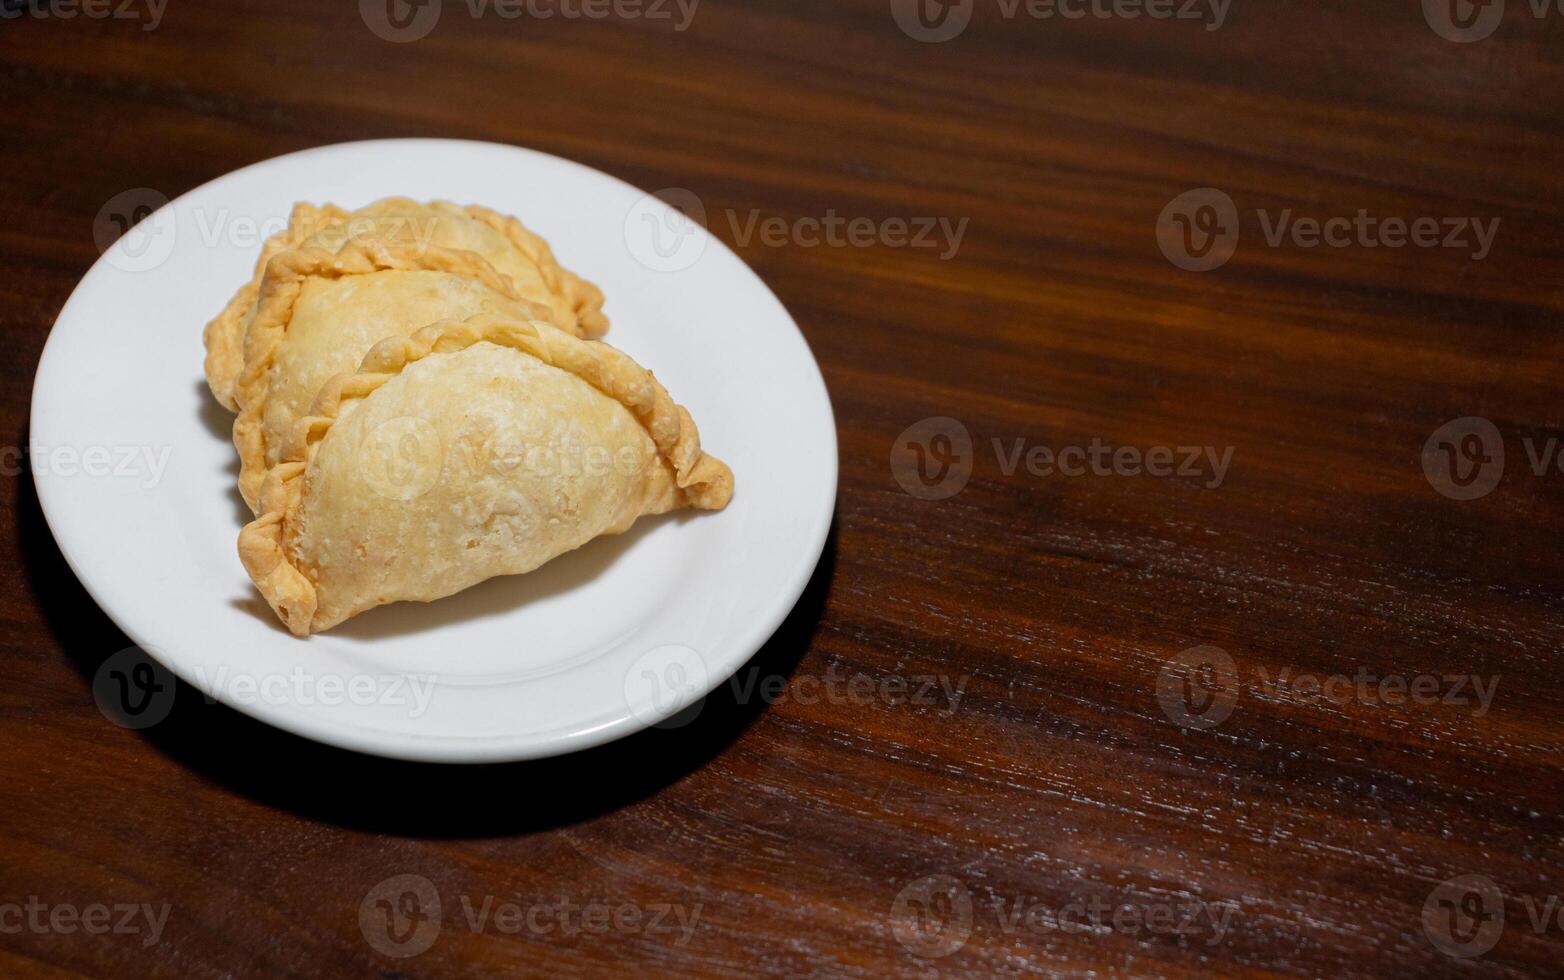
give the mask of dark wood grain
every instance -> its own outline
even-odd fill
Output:
[[[91,696],[97,666],[129,643],[93,606],[54,548],[26,473],[6,478],[0,586],[0,904],[168,906],[161,933],[92,935],[51,927],[0,933],[0,971],[43,976],[597,976],[630,969],[673,975],[1061,974],[1391,976],[1552,974],[1564,953],[1561,803],[1564,474],[1533,475],[1524,448],[1564,436],[1562,15],[1538,19],[1516,0],[1491,38],[1462,45],[1438,37],[1415,4],[1237,0],[1219,30],[1177,19],[1006,19],[986,0],[958,39],[918,44],[897,29],[885,0],[707,0],[685,32],[647,19],[476,21],[453,2],[428,38],[395,45],[373,35],[353,2],[171,2],[160,21],[45,17],[1,21],[0,405],[6,438],[25,447],[31,378],[54,315],[94,258],[93,217],[119,191],[149,186],[171,197],[257,159],[342,139],[427,134],[511,142],[570,157],[648,188],[683,188],[793,312],[821,363],[838,413],[842,479],[833,541],[799,609],[742,676],[788,680],[775,700],[720,688],[693,723],[547,763],[447,769],[366,759],[282,735],[181,689],[171,718],[142,732],[109,725]],[[1269,246],[1259,217],[1293,215],[1499,218],[1493,249]],[[1233,448],[1224,479],[1038,475],[1002,465],[999,446],[1090,446]],[[739,241],[750,214],[766,217],[965,220],[960,250]],[[1178,194],[1210,185],[1228,193],[1243,216],[1234,258],[1210,273],[1179,269],[1158,248],[1157,217]],[[427,953],[393,960],[365,939],[358,908],[377,883],[400,873],[427,877],[442,898],[441,933]],[[1484,416],[1506,443],[1504,478],[1480,500],[1451,500],[1424,477],[1423,444],[1446,421]],[[697,914],[689,932],[611,926],[602,934],[469,929],[462,903],[572,904]],[[904,493],[889,463],[900,433],[929,416],[958,419],[974,440],[969,484],[946,500]],[[1172,657],[1206,644],[1232,657],[1231,714],[1212,728],[1182,726],[1157,694]],[[1468,874],[1492,880],[1504,927],[1482,955],[1460,960],[1435,947],[1440,883]],[[1440,699],[1410,704],[1274,682],[1286,677],[1438,678]],[[1073,903],[1201,915],[1184,937],[1115,922],[1056,929]],[[924,938],[962,938],[962,893],[970,900],[970,936],[947,956],[921,957],[911,917],[940,888]],[[964,686],[961,696],[902,697],[885,686],[927,676]],[[1453,675],[1493,685],[1487,707],[1451,698]],[[822,683],[858,675],[876,694],[820,697]]]

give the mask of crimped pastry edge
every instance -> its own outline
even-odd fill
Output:
[[[388,197],[353,211],[330,204],[318,206],[303,202],[295,204],[286,228],[266,239],[250,280],[243,284],[203,330],[204,370],[209,388],[220,403],[228,410],[238,412],[237,381],[243,369],[245,322],[255,304],[269,261],[283,251],[298,248],[310,237],[331,223],[346,223],[359,216],[371,217],[389,211],[420,209],[464,215],[479,220],[504,236],[536,265],[546,285],[565,297],[575,316],[577,333],[592,340],[605,334],[609,324],[601,309],[605,300],[599,287],[558,264],[547,242],[514,217],[477,205],[463,206],[440,200],[423,203],[404,197]]]
[[[282,342],[304,281],[316,277],[338,278],[382,271],[443,271],[476,279],[514,302],[525,304],[546,320],[547,310],[518,296],[511,282],[475,252],[384,240],[372,237],[350,238],[337,252],[315,246],[280,251],[268,263],[259,291],[257,310],[245,333],[243,366],[234,395],[239,411],[233,427],[233,440],[240,458],[239,490],[252,511],[258,513],[260,488],[267,466],[263,414],[269,388],[267,377]]]
[[[289,560],[285,538],[288,525],[302,499],[302,480],[316,451],[348,401],[365,398],[410,365],[433,353],[454,353],[483,341],[512,348],[577,376],[626,407],[645,428],[661,456],[672,467],[683,505],[713,511],[725,507],[733,493],[733,474],[726,464],[701,450],[698,431],[686,408],[675,403],[653,374],[608,344],[580,339],[542,320],[524,321],[484,313],[465,320],[444,320],[404,337],[386,338],[367,354],[358,371],[339,375],[321,389],[310,415],[298,420],[280,459],[266,474],[260,500],[260,515],[240,532],[238,548],[244,567],[269,605],[295,635],[304,636],[315,631],[318,596],[315,583]]]

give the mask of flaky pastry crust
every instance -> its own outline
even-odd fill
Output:
[[[461,206],[439,200],[425,204],[405,198],[386,198],[354,212],[329,205],[296,204],[286,228],[266,240],[250,281],[241,286],[221,312],[204,327],[205,371],[209,387],[219,402],[232,411],[239,411],[237,388],[243,367],[246,327],[254,317],[267,265],[280,253],[313,243],[334,233],[347,237],[360,237],[353,229],[355,222],[375,223],[386,218],[426,223],[423,234],[433,238],[438,221],[471,221],[492,230],[526,261],[541,283],[541,295],[513,283],[517,295],[549,307],[548,319],[567,331],[589,338],[600,337],[609,325],[602,311],[603,295],[596,286],[560,266],[546,241],[525,227],[518,219],[475,205]],[[373,228],[374,237],[389,237],[383,228]]]
[[[285,338],[304,284],[312,278],[333,279],[390,271],[448,273],[478,281],[494,292],[526,308],[530,315],[546,319],[546,310],[517,296],[511,284],[475,252],[373,238],[356,238],[348,240],[338,251],[308,247],[278,252],[266,266],[255,309],[246,331],[243,358],[235,392],[239,413],[234,423],[233,439],[241,461],[239,489],[253,512],[258,508],[260,488],[269,461],[265,417],[272,367]]]
[[[691,417],[643,367],[607,344],[579,339],[541,320],[524,321],[484,314],[464,320],[439,322],[409,336],[387,338],[372,349],[356,372],[338,376],[322,389],[309,416],[298,420],[278,463],[266,472],[260,496],[260,516],[243,529],[239,538],[240,559],[261,593],[290,631],[301,636],[328,628],[366,608],[403,598],[428,598],[436,595],[365,595],[336,600],[324,612],[323,569],[314,567],[295,526],[322,444],[349,411],[420,362],[437,355],[468,356],[486,344],[567,373],[623,407],[641,427],[655,449],[654,472],[637,474],[623,505],[599,518],[601,525],[582,529],[587,537],[623,531],[637,516],[687,507],[717,511],[728,504],[734,488],[730,468],[701,449],[698,432]],[[541,556],[542,561],[585,542],[573,538]],[[466,412],[465,393],[452,394],[453,413]],[[540,525],[560,524],[560,516],[551,512]],[[428,506],[437,514],[444,513],[444,498]],[[396,505],[375,502],[376,515]]]

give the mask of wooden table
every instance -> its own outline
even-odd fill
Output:
[[[421,977],[788,974],[1515,975],[1555,972],[1564,953],[1560,737],[1564,734],[1561,421],[1564,18],[1513,0],[1499,22],[1478,7],[1465,30],[1440,5],[1255,1],[1187,8],[1200,19],[1117,16],[1103,0],[1031,8],[988,0],[922,12],[883,0],[708,0],[689,21],[671,4],[572,18],[576,0],[538,0],[514,19],[448,1],[437,25],[350,2],[115,2],[78,13],[8,3],[0,34],[5,181],[0,184],[0,411],[12,446],[5,458],[0,727],[0,971],[8,975]],[[31,377],[55,314],[96,255],[94,217],[128,188],[174,195],[250,162],[322,143],[404,134],[513,142],[572,158],[647,188],[682,188],[795,315],[822,365],[837,411],[842,476],[834,536],[803,602],[775,639],[687,725],[551,762],[464,769],[381,762],[284,736],[183,689],[168,720],[139,732],[109,724],[91,695],[97,667],[128,644],[77,585],[45,528],[24,462]]]

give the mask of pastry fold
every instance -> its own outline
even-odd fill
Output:
[[[257,509],[261,482],[268,467],[276,463],[284,441],[325,383],[338,374],[354,370],[372,345],[388,337],[405,335],[434,322],[488,312],[523,319],[549,319],[547,309],[518,297],[511,282],[474,252],[397,240],[360,237],[347,239],[337,250],[310,245],[277,253],[268,263],[245,334],[243,365],[234,391],[239,413],[232,430],[241,465],[239,488],[252,510]]]
[[[266,239],[251,280],[239,289],[226,306],[205,328],[205,371],[209,387],[222,405],[236,412],[241,408],[237,391],[243,368],[246,330],[257,311],[269,262],[280,254],[303,246],[338,251],[350,238],[369,237],[400,244],[471,252],[489,264],[509,285],[512,296],[545,306],[548,319],[561,329],[588,338],[600,337],[607,329],[602,293],[596,286],[560,266],[546,241],[526,228],[517,219],[475,205],[466,207],[440,201],[425,204],[402,198],[388,198],[352,212],[333,206],[296,205],[286,229]]]
[[[239,553],[245,568],[277,615],[297,636],[325,630],[362,611],[392,601],[439,599],[494,576],[526,572],[597,537],[625,531],[639,516],[686,508],[721,510],[731,498],[734,478],[726,464],[702,451],[695,423],[645,368],[607,344],[580,339],[544,321],[483,313],[461,321],[449,320],[376,343],[356,371],[340,375],[322,387],[309,415],[299,418],[262,482],[259,517],[240,532]]]

